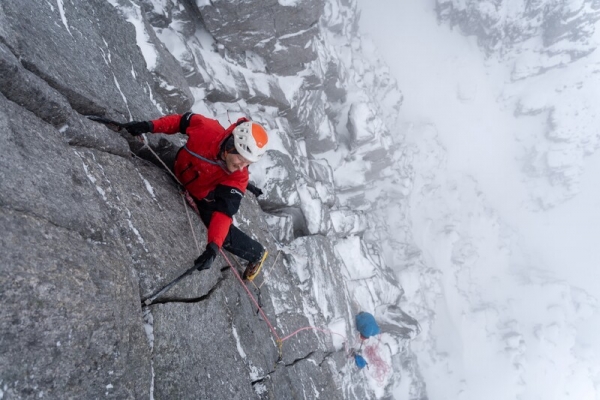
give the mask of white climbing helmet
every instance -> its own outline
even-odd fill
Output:
[[[239,154],[250,162],[257,162],[266,151],[266,147],[268,140],[268,136],[264,128],[260,124],[250,121],[242,123],[235,127],[232,133],[234,137],[234,144],[236,149]]]

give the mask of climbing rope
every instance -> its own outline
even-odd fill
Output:
[[[374,366],[374,370],[372,374],[373,378],[381,385],[383,384],[390,370],[390,366],[383,360],[379,354],[379,345],[381,341],[381,335],[379,335],[379,340],[374,344],[365,346],[364,353],[370,365]]]
[[[346,351],[347,351],[346,342],[346,337],[340,334],[327,329],[319,328],[317,327],[307,326],[298,329],[290,334],[281,339],[282,342],[287,340],[302,331],[308,330],[312,330],[319,331],[323,333],[340,336],[344,341],[344,346]]]
[[[285,341],[295,336],[299,333],[306,330],[313,330],[339,336],[344,340],[344,344],[345,352],[348,353],[348,349],[346,345],[347,340],[345,336],[327,329],[309,326],[300,328],[293,332],[282,338],[280,337],[261,307],[248,288],[231,262],[222,249],[220,249],[221,254],[227,262],[229,266],[240,283],[245,290],[248,296],[257,308],[260,314],[271,331],[275,339],[277,345],[279,356],[277,363],[278,363],[282,360],[283,352],[282,348]]]
[[[268,276],[277,263],[279,257],[281,253],[281,250],[278,250],[275,260],[272,265],[271,270],[269,270],[269,274],[265,273],[268,271],[266,270],[262,272],[264,272],[263,281],[259,287],[258,288],[260,294],[260,290],[266,281]]]
[[[264,312],[248,288],[244,283],[238,272],[232,264],[227,256],[223,250],[219,249],[221,254],[227,262],[235,276],[242,285],[248,295],[252,301],[258,309],[262,317],[263,317],[269,328],[277,340],[280,340],[279,336],[275,330]]]
[[[184,185],[181,182],[161,158],[151,147],[149,143],[145,134],[143,134],[139,136],[140,139],[144,145],[155,157],[162,165],[167,172],[176,180],[183,189]]]
[[[186,202],[185,196],[183,193],[181,194],[184,206],[192,234],[193,238],[195,242],[198,253],[198,254],[202,253],[201,247],[200,247],[198,239],[196,238],[195,231],[193,227],[193,225],[188,209]]]

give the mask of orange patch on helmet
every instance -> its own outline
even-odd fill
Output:
[[[262,148],[267,144],[268,140],[268,136],[266,132],[262,126],[258,124],[254,123],[252,125],[252,135],[256,143],[257,147]]]

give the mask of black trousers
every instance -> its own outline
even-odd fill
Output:
[[[223,248],[233,254],[249,262],[258,262],[261,258],[265,248],[258,242],[250,237],[232,224],[226,237],[223,244]],[[168,140],[161,138],[155,151],[171,171],[174,171],[175,162],[177,155],[181,148],[174,145]],[[213,207],[214,203],[206,200],[200,200],[193,198],[200,214],[200,217],[206,227],[208,227],[215,211]],[[154,158],[153,162],[163,168],[162,163],[157,163]],[[152,154],[150,157],[156,158]]]

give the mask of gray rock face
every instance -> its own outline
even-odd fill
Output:
[[[295,207],[299,207],[299,197],[297,193],[296,180],[296,171],[290,157],[282,152],[275,150],[271,150],[265,155],[265,159],[269,161],[269,167],[264,171],[265,177],[261,180],[261,184],[264,195],[261,196],[260,203],[264,209],[272,211],[285,208]]]
[[[271,342],[267,326],[252,323],[254,312],[244,292],[232,276],[228,274],[229,279],[218,286],[207,299],[196,303],[169,303],[153,306],[155,340],[154,344],[155,398],[208,398],[249,399],[257,398],[252,386],[252,381],[262,378],[270,372],[277,359],[277,349]],[[207,345],[208,340],[221,337],[219,346]]]
[[[111,398],[147,398],[151,380],[149,354],[140,322],[139,293],[137,281],[129,266],[131,258],[121,239],[118,226],[111,222],[111,217],[97,188],[87,179],[83,152],[72,152],[58,131],[29,112],[0,96],[1,157],[0,168],[0,224],[3,230],[0,249],[1,266],[0,295],[5,305],[0,313],[0,378],[6,398],[63,397],[93,398],[102,393]]]
[[[316,0],[305,1],[294,5],[284,6],[274,0],[265,0],[250,2],[242,2],[227,0],[219,0],[199,7],[205,25],[211,34],[235,57],[245,56],[245,51],[252,50],[265,59],[269,72],[284,75],[293,75],[304,68],[303,64],[312,61],[317,57],[316,52],[311,43],[317,32],[316,26],[323,9],[323,2]]]
[[[290,126],[290,133],[294,138],[301,139],[307,138],[307,150],[319,153],[337,148],[336,137],[336,133],[331,130],[330,122],[328,121],[324,103],[325,97],[320,91],[312,90],[301,90],[290,108],[282,110],[282,115],[287,119]]]
[[[294,238],[294,223],[292,215],[283,212],[280,214],[270,214],[265,216],[265,220],[271,231],[273,235],[278,242],[287,243]]]
[[[397,305],[388,305],[377,306],[376,313],[378,320],[378,324],[382,330],[389,332],[393,332],[397,335],[406,339],[413,338],[420,333],[421,329],[417,321],[403,311]]]
[[[594,0],[588,0],[576,3],[562,2],[525,1],[508,4],[505,0],[483,6],[477,1],[458,2],[452,1],[437,1],[437,10],[440,18],[460,27],[468,35],[476,35],[480,44],[489,53],[497,52],[505,53],[516,45],[538,36],[544,41],[541,51],[549,56],[563,53],[568,56],[568,62],[572,62],[592,52],[596,48],[590,39],[595,31],[595,24],[600,18],[600,11]],[[511,11],[507,13],[502,11],[510,7]]]
[[[115,135],[105,128],[89,121],[73,111],[65,98],[43,80],[25,69],[7,47],[0,43],[0,91],[10,100],[24,107],[33,113],[39,118],[51,124],[62,132],[68,138],[69,143],[81,146],[96,148],[119,155],[127,155],[129,150],[125,140],[116,140]]]
[[[102,114],[110,108],[124,116],[149,114],[154,111],[140,82],[151,81],[144,67],[144,62],[136,43],[134,29],[122,19],[108,2],[92,5],[84,1],[79,1],[65,11],[46,3],[42,4],[4,1],[0,12],[4,14],[7,22],[6,35],[17,38],[11,50],[19,59],[22,65],[45,81],[64,95],[75,110],[82,114]],[[132,68],[139,81],[131,74]],[[125,99],[123,93],[129,94]]]
[[[309,168],[308,175],[315,183],[316,189],[319,195],[320,200],[328,207],[332,207],[335,202],[335,187],[332,169],[326,160],[322,159],[318,160],[309,160]]]
[[[333,99],[346,112],[343,64],[323,48],[324,2],[313,0],[285,6],[274,0],[258,2],[222,1],[211,2],[139,1],[24,3],[8,0],[0,3],[0,229],[0,297],[4,305],[0,313],[0,397],[5,399],[46,398],[204,398],[208,399],[375,398],[374,392],[353,372],[343,345],[335,342],[328,328],[349,339],[353,334],[351,302],[343,279],[345,268],[329,236],[332,232],[331,209],[337,206],[338,194],[331,165],[314,155],[337,148],[339,114],[328,103]],[[268,151],[261,170],[251,170],[265,194],[257,199],[247,194],[233,222],[266,247],[270,254],[261,274],[246,292],[232,271],[242,272],[246,263],[226,253],[218,256],[212,269],[191,274],[147,307],[140,303],[189,268],[205,246],[207,229],[185,204],[176,184],[142,141],[86,119],[87,114],[107,116],[121,121],[151,119],[165,113],[190,110],[220,119],[232,109],[265,124],[280,148]],[[155,150],[165,145],[163,136],[151,136],[148,142]],[[352,32],[343,18],[335,22],[338,32]],[[251,296],[259,299],[264,315],[257,316]],[[169,136],[169,141],[179,146],[185,138]],[[389,292],[389,287],[379,281],[370,285]]]
[[[54,225],[49,221],[34,215],[2,207],[0,214],[0,224],[5,232],[0,240],[2,263],[1,298],[5,305],[0,313],[0,367],[4,398],[12,399],[45,397],[54,398],[95,398],[101,394],[108,398],[148,398],[151,379],[149,353],[140,323],[139,300],[136,283],[126,267],[127,258],[116,252],[113,246],[85,239],[80,233]]]

